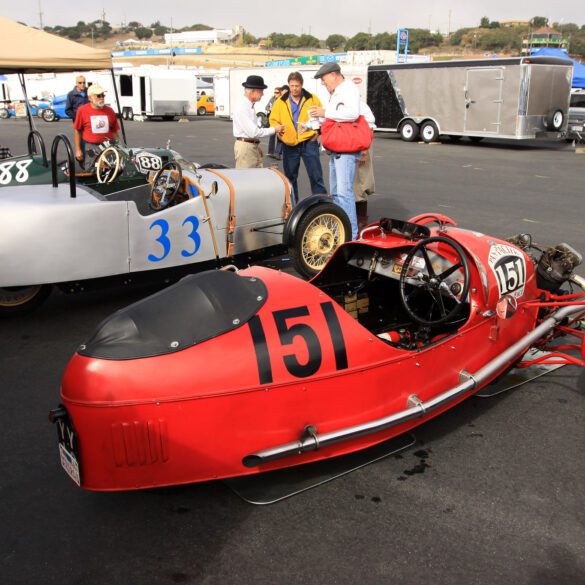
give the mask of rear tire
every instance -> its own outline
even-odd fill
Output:
[[[425,143],[429,143],[434,142],[438,139],[438,129],[435,123],[431,121],[427,121],[421,125],[420,131],[422,139]]]
[[[37,307],[49,296],[51,289],[51,285],[31,285],[33,286],[11,287],[0,287],[0,316],[13,315],[20,315],[31,311]]]
[[[555,110],[548,115],[547,122],[547,127],[552,131],[560,131],[564,123],[565,117],[561,110]]]
[[[206,110],[205,107],[201,106],[202,107],[198,108],[197,112],[199,116],[204,116],[206,114]]]
[[[341,207],[332,203],[324,203],[309,208],[302,217],[293,236],[292,246],[288,249],[295,269],[300,275],[310,278],[318,274],[338,247],[351,239],[351,224],[347,215]]]
[[[9,114],[7,109],[3,108],[1,109],[0,110],[0,119],[5,119],[9,118]]]
[[[399,132],[402,139],[407,142],[412,142],[418,138],[419,132],[419,128],[417,124],[411,120],[406,120],[400,125]]]

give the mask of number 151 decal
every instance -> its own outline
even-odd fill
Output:
[[[328,329],[329,338],[321,342],[315,330],[307,323],[297,323],[290,325],[287,321],[300,317],[310,317],[308,306],[302,306],[284,309],[272,313],[278,334],[279,342],[282,347],[292,345],[296,337],[300,337],[306,345],[308,354],[307,363],[301,363],[295,353],[285,354],[282,361],[290,374],[296,377],[301,378],[312,376],[320,369],[322,361],[322,343],[331,343],[334,350],[336,370],[346,369],[348,365],[345,342],[339,321],[332,303],[330,301],[319,304]],[[249,326],[256,354],[260,384],[272,383],[273,377],[270,350],[266,337],[263,325],[259,316],[255,315],[249,322]]]

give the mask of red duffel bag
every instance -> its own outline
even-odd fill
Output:
[[[373,133],[364,117],[361,114],[355,121],[339,122],[327,118],[321,127],[321,141],[324,147],[331,152],[340,153],[351,153],[363,151],[370,148],[373,138]]]

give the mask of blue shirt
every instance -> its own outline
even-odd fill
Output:
[[[293,122],[296,130],[298,126],[298,119],[300,114],[301,108],[301,104],[303,97],[301,94],[298,105],[294,100],[289,94],[289,101],[291,106],[291,110],[293,118]]]

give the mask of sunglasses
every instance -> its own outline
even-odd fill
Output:
[[[86,85],[86,82],[77,82],[78,85]]]
[[[105,97],[105,93],[102,93],[98,94],[94,94],[93,93],[94,97],[100,98],[104,98]]]

